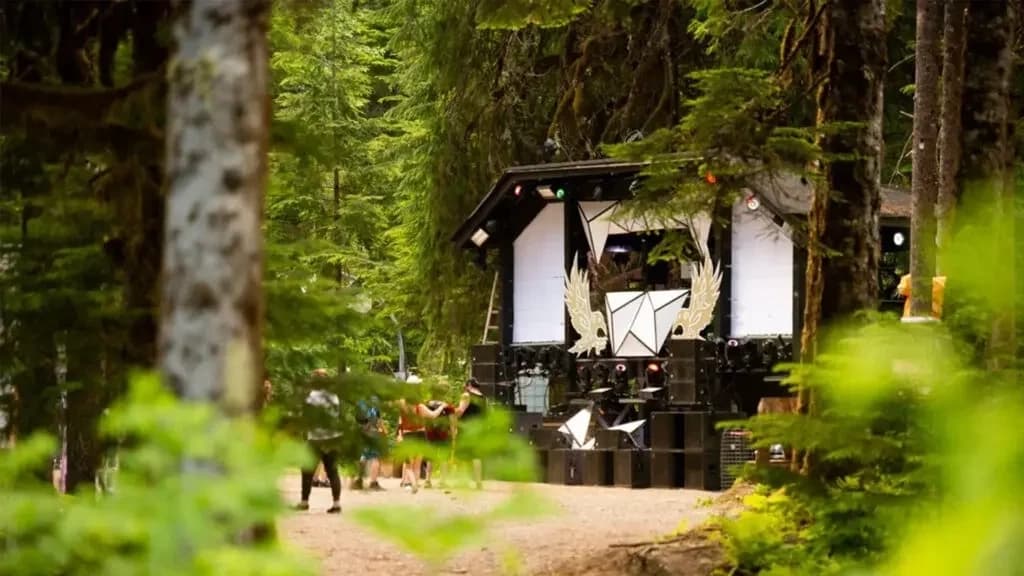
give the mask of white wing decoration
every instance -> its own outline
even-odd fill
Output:
[[[701,340],[700,332],[712,321],[719,294],[722,278],[722,273],[719,265],[712,262],[708,245],[708,236],[710,231],[711,219],[708,215],[702,214],[691,219],[688,227],[702,257],[702,263],[690,263],[692,282],[688,306],[677,313],[675,328],[682,328],[682,334],[676,338],[690,340]]]
[[[574,257],[573,265],[565,283],[565,301],[570,317],[573,328],[580,334],[580,339],[568,350],[578,356],[592,352],[596,355],[607,347],[607,326],[603,313],[591,310],[589,280],[587,270],[580,271]]]

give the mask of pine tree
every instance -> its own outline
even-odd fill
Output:
[[[999,286],[992,286],[992,293],[1003,291],[1013,295],[1015,258],[1005,256],[1013,253],[1013,222],[1015,185],[1013,167],[1013,127],[1010,98],[1010,84],[1013,72],[1014,5],[1008,2],[973,2],[968,9],[965,49],[970,58],[966,61],[961,112],[961,164],[958,172],[959,206],[971,210],[972,216],[999,228],[1001,232],[994,237],[998,245],[978,247],[984,254],[1003,255]],[[991,365],[1002,366],[1016,352],[1013,302],[997,299],[988,303],[988,327],[967,328],[978,336],[978,342],[987,342],[986,356]],[[961,218],[954,219],[954,230],[963,230]]]
[[[824,77],[818,93],[818,127],[822,134],[819,144],[824,155],[824,176],[816,186],[809,215],[808,260],[805,283],[805,304],[801,342],[801,362],[811,361],[815,357],[822,330],[847,319],[857,312],[875,309],[878,293],[880,182],[882,150],[882,114],[884,73],[886,64],[885,24],[885,1],[828,0],[824,7],[824,21],[818,39],[812,69]],[[809,388],[800,389],[798,411],[814,413],[819,410],[818,401]],[[793,465],[809,473],[813,467],[813,453],[794,454]]]
[[[939,182],[938,173],[939,93],[942,8],[938,3],[928,0],[917,0],[917,12],[915,94],[912,194],[913,198],[910,267],[912,283],[910,299],[910,314],[917,317],[930,317],[932,312],[932,279],[935,275],[935,250],[936,226],[935,209]]]
[[[957,179],[960,163],[961,106],[963,83],[967,4],[964,0],[949,0],[945,5],[942,51],[943,55],[941,89],[941,124],[939,138],[939,186],[936,210],[938,235],[937,274],[946,274],[945,254],[952,239],[952,227],[957,200],[959,196]]]

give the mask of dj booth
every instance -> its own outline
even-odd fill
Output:
[[[800,356],[792,335],[800,333],[806,254],[785,222],[806,212],[811,196],[810,185],[796,177],[773,179],[774,185],[729,202],[717,201],[706,210],[642,220],[629,212],[629,203],[648,164],[610,159],[509,168],[452,237],[457,246],[475,253],[477,263],[495,269],[496,336],[473,348],[471,370],[487,395],[515,411],[514,431],[526,436],[537,451],[544,481],[555,483],[718,490],[736,478],[736,465],[754,459],[746,434],[719,425],[755,414],[760,398],[790,395],[773,367]],[[882,237],[910,238],[897,191],[885,190]],[[650,258],[664,240],[682,235],[690,242],[675,261]],[[910,244],[902,241],[883,254],[883,260],[897,263]]]

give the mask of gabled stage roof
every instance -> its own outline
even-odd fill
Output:
[[[647,162],[631,162],[609,159],[598,159],[583,161],[539,164],[510,167],[503,173],[469,216],[460,226],[452,237],[453,242],[461,246],[468,244],[474,231],[483,226],[505,197],[510,194],[517,184],[565,180],[599,176],[627,176],[638,174],[647,166]]]
[[[610,180],[624,180],[640,173],[648,166],[648,162],[607,159],[514,166],[506,169],[473,211],[463,222],[452,236],[452,241],[461,247],[473,247],[471,240],[473,233],[484,226],[512,193],[516,185],[526,185],[544,183],[563,183],[574,180],[606,177]],[[783,185],[784,190],[776,190],[770,204],[777,209],[790,214],[805,214],[809,209],[811,197],[811,187],[797,177],[779,178],[786,181]],[[891,220],[904,220],[910,217],[910,194],[907,190],[882,186],[881,217]]]

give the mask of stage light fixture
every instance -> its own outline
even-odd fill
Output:
[[[893,243],[897,246],[902,246],[905,241],[905,237],[902,232],[896,232],[893,236]]]
[[[555,195],[557,199],[562,200],[566,197],[566,191],[562,188],[558,188],[555,194]]]
[[[628,368],[625,363],[618,363],[615,367],[614,384],[613,386],[617,394],[623,394],[627,392],[629,387],[628,374]]]
[[[705,179],[708,184],[714,184],[718,181],[714,174],[710,171],[708,171],[707,173],[706,171]]]
[[[484,243],[486,243],[490,236],[484,229],[479,229],[471,236],[471,240],[477,247],[482,247]]]
[[[522,193],[522,185],[520,184],[521,185],[516,185],[514,189],[514,194],[516,197],[520,197]]]
[[[549,185],[541,185],[536,188],[538,193],[543,199],[547,200],[551,200],[555,199],[555,193]]]
[[[658,362],[651,362],[647,365],[646,376],[646,385],[649,387],[660,387],[664,385],[665,379],[664,373],[662,369],[662,365]]]
[[[751,211],[757,211],[760,207],[760,201],[756,195],[751,194],[745,199],[746,207]]]
[[[484,227],[485,232],[490,236],[496,235],[499,229],[499,223],[497,219],[492,219],[487,221]]]
[[[602,186],[598,185],[594,187],[593,195],[593,199],[596,200],[601,200],[603,195],[603,191]]]

